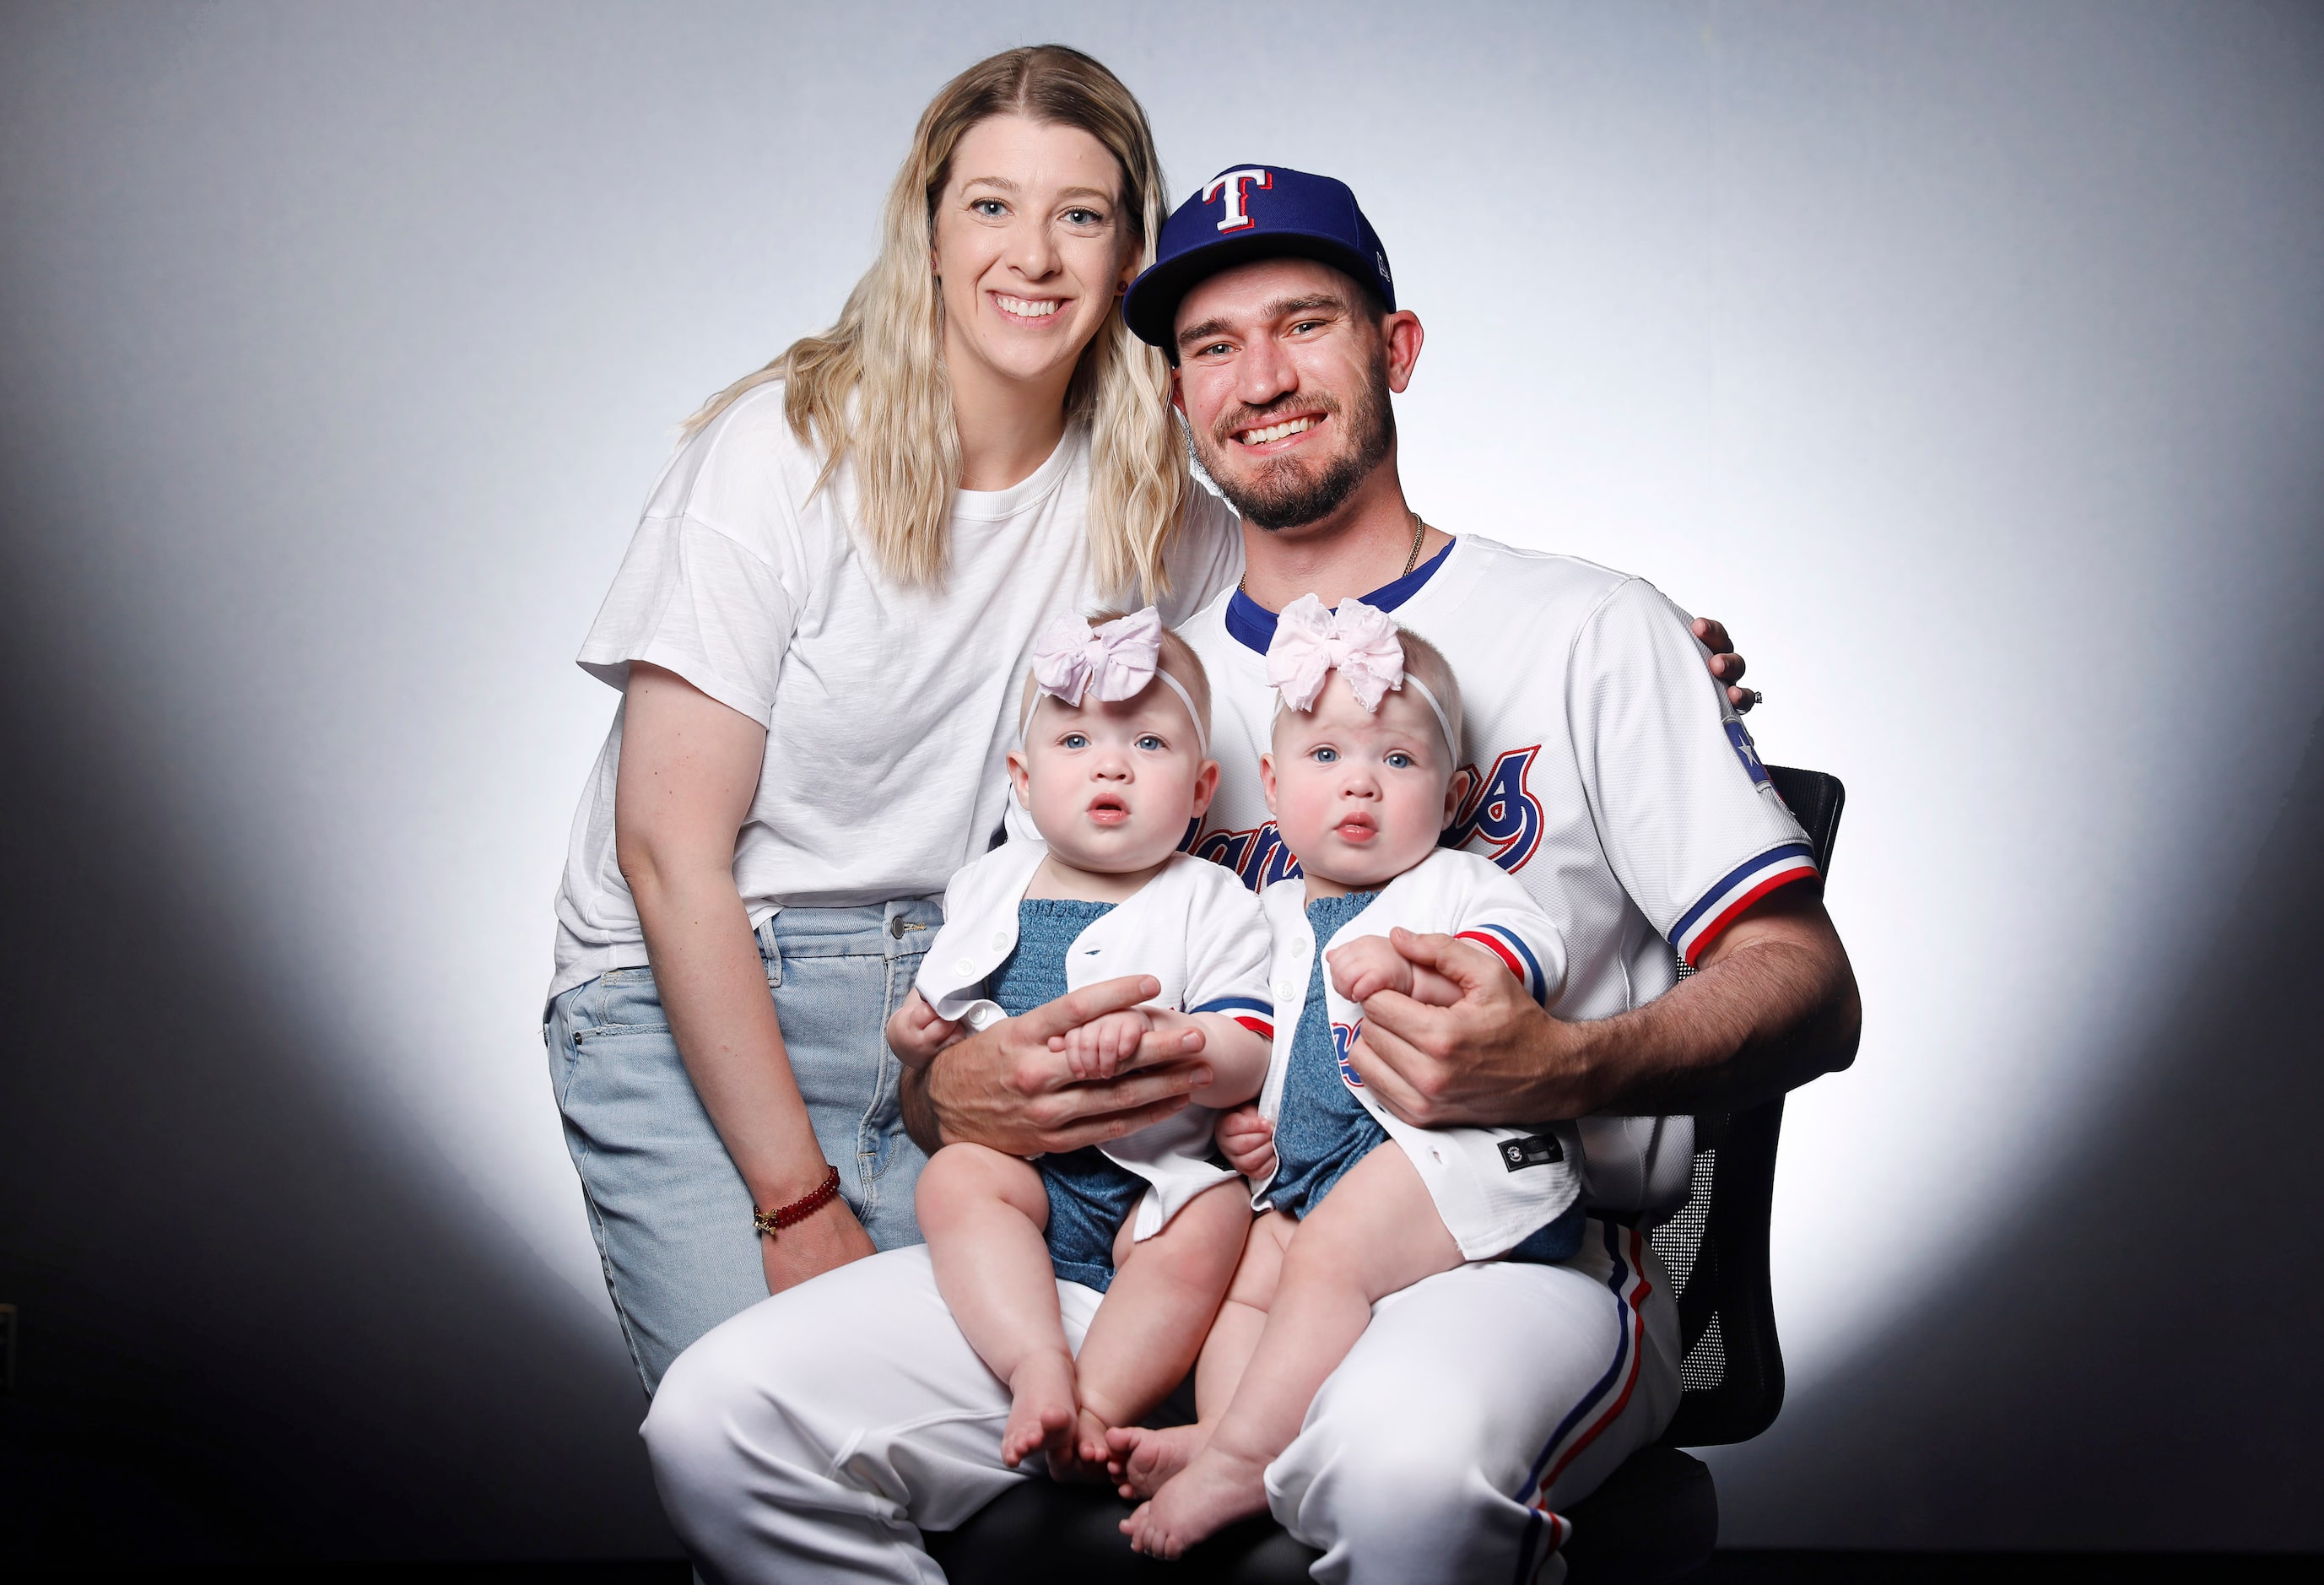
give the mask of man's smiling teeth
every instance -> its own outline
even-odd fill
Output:
[[[1250,446],[1262,445],[1293,435],[1305,432],[1314,427],[1315,420],[1309,417],[1302,417],[1263,429],[1244,431],[1238,438],[1240,443]]]
[[[1055,313],[1060,305],[1058,299],[1029,299],[995,293],[995,300],[1004,310],[1020,317],[1047,317]]]

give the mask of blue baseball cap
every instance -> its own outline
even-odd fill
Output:
[[[1176,359],[1174,333],[1177,306],[1189,290],[1213,273],[1252,260],[1285,256],[1311,258],[1335,267],[1376,290],[1389,310],[1397,306],[1392,278],[1384,250],[1349,186],[1336,180],[1280,167],[1244,164],[1223,170],[1176,209],[1163,225],[1155,263],[1135,279],[1122,300],[1123,318],[1135,335]]]

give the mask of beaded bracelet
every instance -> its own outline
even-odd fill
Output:
[[[839,1194],[841,1179],[836,1166],[828,1166],[825,1177],[820,1185],[802,1198],[771,1211],[753,1207],[753,1224],[757,1232],[763,1237],[775,1238],[780,1230],[793,1226],[812,1215]]]

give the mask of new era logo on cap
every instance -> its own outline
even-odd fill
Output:
[[[1222,170],[1169,217],[1157,241],[1156,263],[1135,280],[1125,297],[1121,312],[1134,334],[1176,355],[1172,341],[1178,303],[1187,291],[1207,276],[1240,263],[1277,256],[1309,257],[1342,271],[1378,294],[1386,308],[1395,308],[1394,286],[1384,248],[1346,183],[1280,166],[1246,164]]]

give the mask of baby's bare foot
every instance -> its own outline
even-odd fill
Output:
[[[1071,1457],[1076,1413],[1074,1370],[1070,1356],[1061,1351],[1028,1354],[1009,1379],[1013,1401],[1004,1429],[1001,1453],[1003,1463],[1013,1468],[1035,1451]]]
[[[1190,1460],[1185,1469],[1120,1524],[1134,1550],[1166,1559],[1177,1559],[1188,1548],[1237,1520],[1266,1510],[1263,1465],[1225,1453],[1210,1444]]]
[[[1105,1466],[1123,1497],[1153,1497],[1167,1481],[1179,1473],[1208,1441],[1208,1431],[1196,1424],[1157,1429],[1139,1427],[1115,1428],[1108,1433]]]
[[[1083,1479],[1095,1479],[1102,1473],[1108,1474],[1110,1427],[1102,1416],[1085,1405],[1079,1410],[1074,1438],[1074,1453],[1081,1468],[1077,1472]]]

